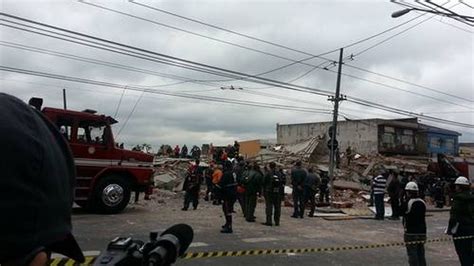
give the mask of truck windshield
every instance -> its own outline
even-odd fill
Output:
[[[82,143],[99,144],[103,145],[107,144],[108,139],[107,138],[107,129],[106,131],[107,126],[102,124],[102,125],[95,124],[91,123],[84,122],[79,124],[77,138],[78,142]]]

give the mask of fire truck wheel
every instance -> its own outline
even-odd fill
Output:
[[[123,177],[119,175],[110,175],[104,177],[100,179],[94,191],[94,201],[98,211],[108,214],[112,214],[121,212],[127,205],[129,203],[131,195],[130,183]]]

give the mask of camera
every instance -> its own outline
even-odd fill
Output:
[[[104,265],[122,265],[139,266],[143,265],[156,266],[164,266],[173,264],[179,256],[182,256],[192,242],[193,236],[193,230],[189,225],[183,224],[178,224],[166,229],[159,237],[157,232],[150,232],[149,237],[149,242],[145,242],[127,237],[116,237],[108,244],[107,248],[95,261],[93,265],[99,266]]]

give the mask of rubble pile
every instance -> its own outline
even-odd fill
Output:
[[[156,157],[154,161],[154,166],[155,172],[154,179],[155,187],[166,190],[171,191],[180,191],[185,177],[186,172],[193,159],[182,158]]]
[[[366,156],[358,154],[354,154],[350,164],[346,163],[348,158],[340,157],[339,168],[335,169],[335,176],[333,187],[332,207],[340,209],[367,209],[367,202],[370,196],[370,182],[373,176],[378,175],[381,168],[419,175],[427,174],[428,159],[420,157],[397,156],[389,157],[377,154]],[[261,150],[258,155],[246,159],[258,161],[262,166],[274,161],[282,169],[290,170],[296,161],[300,159],[306,167],[313,167],[323,173],[328,173],[329,169],[328,149],[324,137],[314,137],[295,144],[271,146]],[[159,201],[166,201],[166,197],[181,197],[181,193],[174,193],[181,191],[186,172],[193,159],[179,158],[157,157],[154,162],[155,172],[154,181],[159,196],[163,190],[175,194],[171,195],[165,194],[164,198],[157,199]],[[286,186],[285,191],[284,206],[293,206],[290,186]],[[205,159],[200,164],[204,167],[208,166]],[[201,197],[205,196],[202,190]]]
[[[280,166],[285,168],[290,167],[298,160],[308,163],[313,162],[320,161],[321,157],[324,157],[325,151],[323,145],[319,145],[323,142],[324,137],[313,137],[306,140],[293,144],[272,146],[267,148],[260,151],[258,155],[247,159],[255,160],[263,164],[271,162],[275,162]]]

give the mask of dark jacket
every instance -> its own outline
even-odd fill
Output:
[[[401,194],[401,184],[398,178],[394,177],[389,184],[387,188],[387,191],[391,199],[392,198],[399,198]]]
[[[302,191],[307,174],[306,170],[301,167],[295,167],[291,170],[291,174],[293,190],[298,190]]]
[[[188,191],[194,191],[199,190],[202,182],[202,173],[197,165],[192,165],[188,170],[183,186],[183,190]]]
[[[224,170],[224,172],[220,182],[219,185],[221,189],[221,194],[223,199],[234,199],[236,196],[237,191],[236,190],[237,184],[235,176],[231,168],[227,170]]]
[[[265,174],[263,184],[263,189],[265,193],[280,194],[280,195],[284,193],[284,186],[286,182],[285,177],[281,175],[279,171],[275,170],[270,170]],[[276,181],[276,180],[279,180],[278,185]]]
[[[244,176],[244,185],[247,193],[250,194],[254,194],[260,191],[261,191],[261,187],[263,182],[263,178],[262,174],[258,171],[252,169],[248,171],[246,176]]]
[[[319,187],[321,183],[321,180],[317,174],[313,173],[308,173],[308,174],[305,180],[304,185],[305,189],[309,189],[315,192]]]
[[[458,222],[460,228],[467,228],[474,229],[474,197],[469,191],[461,192],[454,194],[452,206],[450,212],[450,218],[448,228],[449,232]]]
[[[400,209],[403,216],[403,220],[402,220],[406,235],[407,234],[426,234],[426,223],[425,219],[426,207],[425,203],[422,199],[418,198],[414,198],[407,201],[403,201]]]

